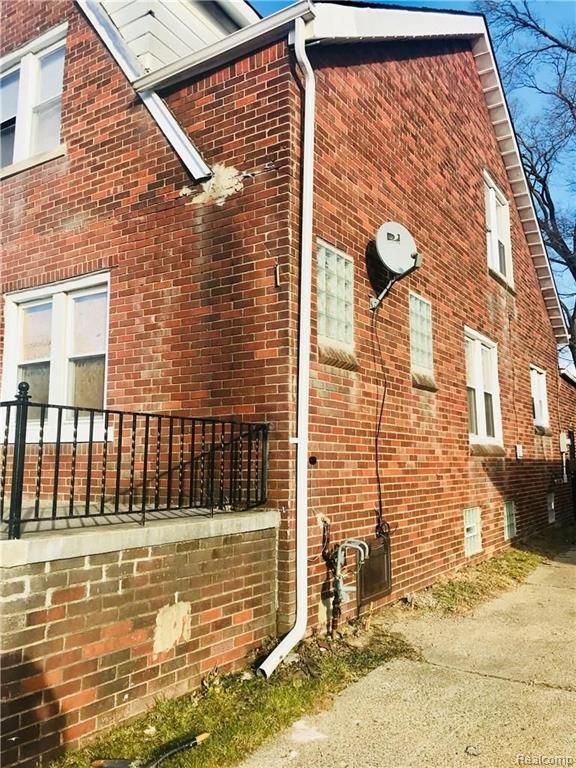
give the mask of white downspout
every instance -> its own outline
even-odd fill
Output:
[[[303,639],[307,627],[308,605],[308,469],[310,350],[311,323],[313,191],[316,86],[314,72],[305,51],[305,24],[301,17],[295,20],[294,45],[296,59],[304,74],[305,85],[302,176],[302,206],[301,225],[299,335],[298,361],[297,429],[299,434],[294,441],[297,445],[296,486],[296,616],[294,625],[278,645],[258,668],[257,673],[268,678],[298,642]]]

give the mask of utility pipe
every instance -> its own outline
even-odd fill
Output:
[[[305,24],[302,18],[296,18],[294,29],[294,49],[297,61],[304,75],[304,113],[302,161],[302,198],[301,221],[299,335],[298,358],[297,435],[293,441],[297,446],[296,485],[296,616],[294,625],[259,667],[256,673],[268,678],[305,634],[307,626],[308,606],[308,472],[310,355],[312,280],[313,173],[314,169],[315,115],[316,87],[314,72],[305,50]]]

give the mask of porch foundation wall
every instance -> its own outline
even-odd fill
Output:
[[[192,690],[211,669],[230,670],[241,665],[249,654],[267,636],[275,633],[276,611],[276,569],[277,529],[272,527],[147,546],[128,546],[93,554],[1,567],[0,604],[2,631],[2,765],[25,768],[43,764],[98,732],[146,710],[160,697],[175,697]],[[81,534],[93,544],[99,533]],[[21,542],[1,542],[5,546],[25,544]]]

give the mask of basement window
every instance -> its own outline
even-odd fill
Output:
[[[479,507],[475,507],[464,510],[464,547],[465,555],[469,557],[482,551],[481,524],[481,511]]]
[[[32,41],[22,48],[0,59],[0,168],[5,176],[10,169],[15,171],[33,164],[32,160],[36,158],[40,162],[63,153],[61,145],[61,113],[64,67],[66,26],[62,25]]]
[[[510,225],[510,214],[508,202],[489,174],[485,172],[484,177],[485,209],[488,266],[491,271],[511,286],[513,285]]]
[[[516,536],[517,531],[516,518],[516,509],[514,501],[506,501],[504,505],[504,538],[507,540],[511,539]]]
[[[547,505],[548,523],[552,524],[556,522],[556,516],[555,495],[554,491],[547,492]]]

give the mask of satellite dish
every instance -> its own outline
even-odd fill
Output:
[[[385,267],[395,278],[400,276],[420,265],[420,259],[414,239],[408,230],[401,224],[394,222],[385,222],[378,230],[376,237],[376,250],[381,261]]]

